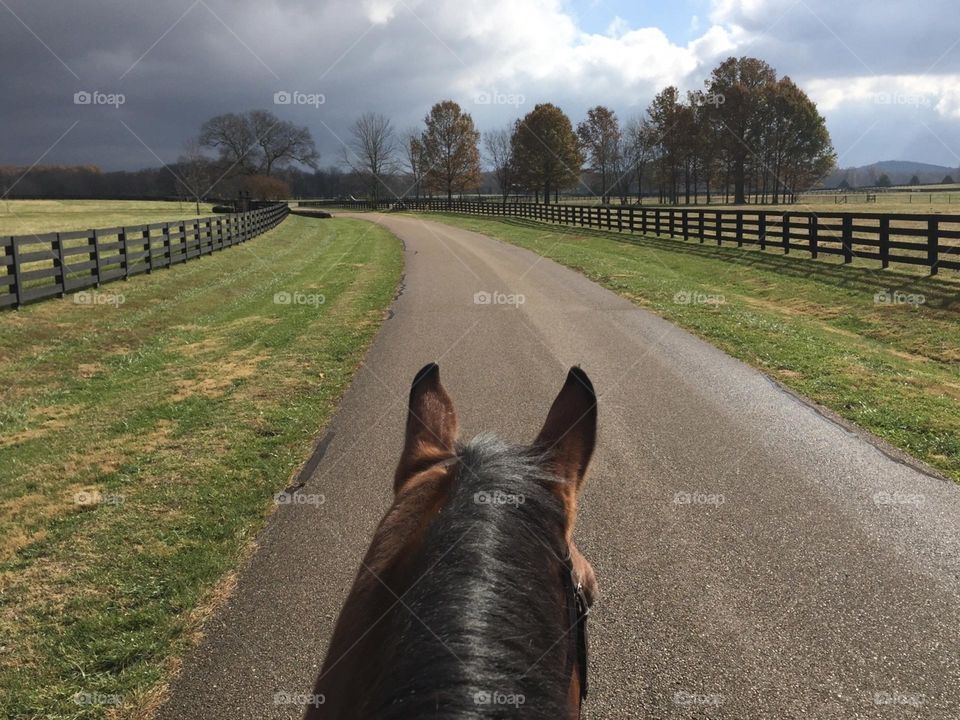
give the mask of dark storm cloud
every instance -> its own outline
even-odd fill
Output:
[[[448,97],[463,103],[483,129],[505,124],[543,100],[557,102],[577,120],[589,105],[606,102],[625,117],[640,112],[658,89],[669,83],[698,87],[714,62],[730,53],[762,56],[802,83],[883,74],[922,74],[938,60],[937,73],[960,73],[957,24],[949,2],[930,0],[918,11],[914,3],[835,2],[826,0],[716,0],[713,27],[689,47],[674,46],[657,29],[620,34],[615,38],[580,32],[562,0],[272,0],[172,0],[162,3],[121,0],[70,2],[47,0],[1,0],[0,5],[0,164],[65,163],[132,169],[174,160],[208,116],[263,107],[312,130],[326,164],[337,163],[352,120],[366,110],[387,113],[399,129],[419,122],[432,103]],[[943,146],[960,147],[956,120],[936,107],[936,100],[923,109],[837,104],[826,113],[844,160],[859,163],[888,156],[895,147],[932,162],[952,160]],[[122,92],[126,101],[118,107],[73,104],[76,91]],[[322,94],[327,102],[319,106],[273,105],[278,90]],[[870,121],[881,109],[888,120],[864,135]]]

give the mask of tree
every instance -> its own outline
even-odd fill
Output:
[[[511,143],[511,129],[507,127],[485,133],[483,137],[486,158],[492,168],[494,176],[497,181],[503,201],[505,204],[514,183],[514,166]]]
[[[476,130],[471,116],[463,111],[456,102],[449,100],[435,104],[425,119],[426,128],[422,136],[427,166],[424,175],[427,186],[432,190],[445,192],[449,202],[454,193],[462,193],[466,188],[479,186],[480,176],[480,156],[478,146],[481,134]]]
[[[257,141],[247,117],[235,112],[216,116],[204,122],[201,128],[199,139],[201,145],[218,151],[222,161],[235,171],[251,175],[256,171],[258,163],[257,152]]]
[[[880,176],[880,177],[876,185],[881,188],[888,188],[892,187],[892,182],[889,176],[885,173]]]
[[[420,131],[414,128],[403,133],[403,141],[404,161],[412,183],[411,187],[414,191],[416,200],[419,200],[425,172],[428,166],[428,162]]]
[[[769,65],[761,60],[747,57],[737,58],[731,57],[715,68],[707,82],[708,95],[716,100],[716,118],[722,129],[721,143],[730,159],[734,185],[734,202],[739,205],[746,202],[746,182],[748,161],[758,148],[758,140],[764,128],[763,119],[763,88],[775,82],[775,72]]]
[[[920,179],[917,174],[913,175],[909,182],[910,187],[911,186],[919,186],[921,183]]]
[[[949,174],[944,177],[942,184],[953,184],[956,182],[955,181],[952,175]]]
[[[254,110],[243,114],[231,113],[216,116],[206,121],[201,128],[199,145],[219,151],[222,160],[228,167],[228,174],[261,174],[269,176],[277,169],[293,163],[299,163],[315,169],[319,158],[313,139],[308,129],[280,119],[268,111]]]
[[[836,157],[825,121],[810,98],[786,76],[766,90],[769,126],[773,131],[764,140],[766,162],[764,169],[771,176],[774,202],[779,202],[781,196],[795,198],[798,193],[829,173],[835,167]]]
[[[214,174],[214,163],[204,155],[199,141],[194,139],[187,142],[177,164],[177,176],[179,184],[183,187],[190,197],[194,198],[196,205],[196,214],[200,215],[200,202],[212,188],[212,184],[216,181]]]
[[[516,122],[511,141],[511,148],[516,176],[519,183],[529,190],[543,190],[544,202],[549,203],[553,192],[573,185],[579,181],[583,160],[572,124],[567,116],[555,105],[547,103],[538,105],[523,118]]]
[[[643,183],[648,162],[652,156],[654,143],[653,134],[648,120],[641,118],[634,118],[627,123],[624,133],[625,148],[624,152],[627,159],[625,163],[624,172],[632,171],[637,181],[637,201],[642,204],[643,192]]]
[[[653,100],[647,111],[651,144],[655,160],[660,189],[660,199],[674,203],[677,199],[680,175],[687,137],[690,130],[690,115],[687,108],[681,103],[678,88],[671,86],[661,91]]]
[[[385,178],[395,169],[395,160],[397,148],[396,137],[389,119],[380,113],[365,113],[358,118],[351,129],[352,140],[344,150],[343,156],[344,162],[365,179],[368,189],[369,197],[376,202],[381,197],[383,188],[389,189]]]
[[[313,139],[308,129],[280,119],[268,111],[257,110],[247,113],[247,120],[258,147],[258,154],[260,161],[259,171],[269,177],[275,168],[294,162],[316,169],[319,158]]]
[[[601,196],[604,203],[609,202],[608,191],[608,177],[619,162],[618,156],[621,148],[621,132],[619,122],[614,112],[603,106],[597,106],[588,110],[587,118],[577,126],[577,134],[592,170],[601,176]]]

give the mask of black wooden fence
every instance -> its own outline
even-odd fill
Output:
[[[145,225],[0,238],[0,307],[17,307],[26,303],[65,294],[111,281],[187,261],[249,240],[273,228],[285,219],[290,211],[286,203],[279,203],[247,212]]]
[[[925,266],[935,275],[940,268],[960,270],[960,215],[805,212],[790,210],[719,209],[492,202],[420,200],[387,202],[349,201],[302,201],[300,205],[310,207],[337,207],[345,209],[407,210],[518,218],[580,227],[667,237],[720,245],[755,246],[763,250],[801,251],[815,258],[821,255],[838,255],[848,264],[856,258],[879,261],[885,269],[893,264]]]

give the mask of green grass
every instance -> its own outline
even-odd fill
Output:
[[[291,217],[273,231],[244,245],[171,269],[104,286],[99,292],[125,296],[122,305],[75,305],[68,296],[0,315],[0,718],[142,718],[206,612],[220,597],[229,574],[272,509],[273,494],[284,489],[327,422],[379,326],[399,280],[403,256],[398,241],[376,225],[351,220],[315,220]],[[323,304],[274,304],[275,293],[323,294]],[[98,700],[120,701],[82,705],[71,701],[78,693],[99,694]]]
[[[35,200],[0,201],[0,236],[38,234],[59,231],[70,231],[155,223],[197,217],[196,204],[191,202],[145,201]],[[212,205],[200,203],[200,217],[212,215]]]
[[[925,278],[905,272],[841,265],[753,250],[742,250],[546,225],[532,222],[488,220],[462,216],[430,215],[431,219],[474,230],[520,246],[560,262],[700,336],[788,386],[960,481],[960,281],[955,273],[939,278]],[[896,292],[924,296],[925,305],[877,304],[875,294]],[[723,303],[682,303],[698,293]]]

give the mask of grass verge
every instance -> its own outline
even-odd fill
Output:
[[[748,249],[727,248],[510,220],[492,220],[437,214],[428,217],[513,243],[561,263],[691,331],[784,384],[936,468],[955,480],[960,480],[960,281],[956,277],[926,278],[906,272],[840,265]]]
[[[196,204],[191,202],[151,201],[55,200],[5,200],[0,203],[0,236],[39,234],[60,231],[88,230],[98,228],[139,225],[197,217]],[[199,217],[212,216],[212,205],[201,202]]]
[[[164,681],[217,593],[218,584],[232,569],[273,507],[273,494],[282,491],[332,413],[381,322],[399,279],[403,257],[397,240],[373,224],[349,220],[290,219],[263,237],[183,266],[108,286],[126,298],[122,305],[75,305],[69,297],[0,313],[0,709],[0,718],[141,718],[156,686]]]

